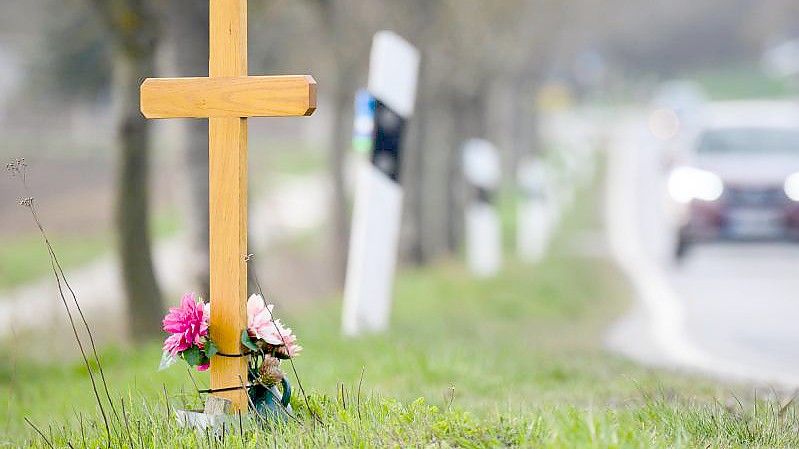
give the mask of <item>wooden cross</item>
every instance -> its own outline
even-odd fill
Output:
[[[247,51],[247,0],[210,0],[209,78],[178,78],[146,79],[141,87],[141,110],[146,118],[209,118],[209,132],[210,298],[212,302],[210,324],[211,335],[223,354],[239,354],[241,333],[247,326],[246,308],[247,288],[247,162],[248,154],[247,117],[264,116],[309,116],[316,109],[316,83],[311,76],[248,76]],[[247,361],[245,357],[228,357],[214,356],[211,361],[211,389],[238,387],[247,382]],[[233,411],[247,412],[248,401],[245,389],[235,389],[215,394],[232,401]]]

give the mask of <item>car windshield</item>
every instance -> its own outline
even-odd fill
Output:
[[[712,130],[704,132],[700,139],[697,151],[701,154],[726,154],[730,153],[739,154],[744,153],[759,154],[792,153],[799,154],[799,129],[787,128],[731,128],[720,130]]]

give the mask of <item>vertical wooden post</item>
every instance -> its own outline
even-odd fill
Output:
[[[247,177],[247,120],[243,118],[209,118],[209,166],[210,264],[211,334],[222,353],[237,354],[241,352],[240,334],[247,327],[246,308],[247,284],[247,204],[248,200]],[[210,0],[210,15],[209,77],[247,76],[247,0]],[[247,366],[245,357],[234,358],[215,356],[211,361],[211,388],[226,388],[247,383]],[[248,410],[247,390],[237,389],[216,394],[232,401],[232,412]]]
[[[209,77],[218,79],[194,78],[174,78],[146,79],[141,86],[141,111],[148,118],[209,117],[210,298],[211,302],[210,332],[221,353],[231,355],[241,353],[240,335],[247,327],[246,305],[247,291],[247,229],[248,182],[247,116],[310,116],[316,108],[316,81],[309,76],[248,77],[247,56],[247,0],[208,0],[210,5]],[[247,411],[249,402],[244,386],[247,382],[247,358],[214,356],[211,361],[211,388],[220,391],[214,395],[232,401],[231,412]]]

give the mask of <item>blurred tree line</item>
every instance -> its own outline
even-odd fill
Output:
[[[333,205],[330,223],[332,265],[341,279],[345,265],[350,216],[345,165],[351,144],[353,95],[366,81],[367,59],[373,32],[391,28],[419,47],[423,55],[416,116],[412,119],[403,156],[403,183],[407,191],[401,253],[408,263],[424,264],[459,251],[463,201],[459,148],[464,139],[481,136],[495,142],[502,152],[507,181],[515,182],[514,165],[524,155],[543,151],[538,139],[536,93],[543,84],[554,79],[569,83],[579,95],[650,72],[670,75],[686,69],[754,61],[766,40],[795,32],[799,12],[795,1],[705,0],[630,2],[619,0],[402,0],[250,0],[250,73],[312,73],[319,83],[321,106],[329,111],[332,123],[327,150]],[[50,72],[45,86],[73,101],[111,92],[115,103],[119,157],[117,220],[120,250],[134,336],[157,333],[162,303],[153,272],[148,221],[149,200],[147,186],[151,127],[138,112],[138,86],[142,78],[157,74],[207,76],[208,2],[204,0],[42,0],[54,14],[45,21],[49,52],[45,56]],[[188,210],[195,260],[207,260],[207,126],[204,120],[187,122],[184,157],[192,194]],[[156,68],[157,53],[164,44],[174,46],[167,67]],[[580,60],[602,65],[593,80],[581,75]],[[199,264],[195,278],[202,291],[207,291],[207,265]]]

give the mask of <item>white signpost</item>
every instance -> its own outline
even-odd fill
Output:
[[[414,109],[420,57],[418,50],[395,33],[382,30],[373,37],[367,92],[373,97],[373,113],[371,146],[368,160],[362,160],[358,170],[344,298],[342,329],[344,334],[352,336],[367,332],[379,332],[387,329],[390,315],[393,281],[397,257],[403,193],[399,181],[402,132]],[[362,116],[356,119],[356,127],[370,120]]]
[[[538,263],[545,255],[548,249],[550,237],[554,226],[554,218],[552,199],[548,187],[547,173],[545,167],[540,160],[528,159],[520,163],[517,175],[522,197],[518,206],[517,246],[519,256],[524,262]]]
[[[501,180],[501,169],[497,149],[489,142],[482,139],[470,139],[463,145],[463,161],[465,178],[471,189],[472,193],[465,209],[465,234],[467,263],[472,273],[479,277],[492,277],[500,270],[502,263],[502,244],[501,223],[494,203],[494,199]]]

